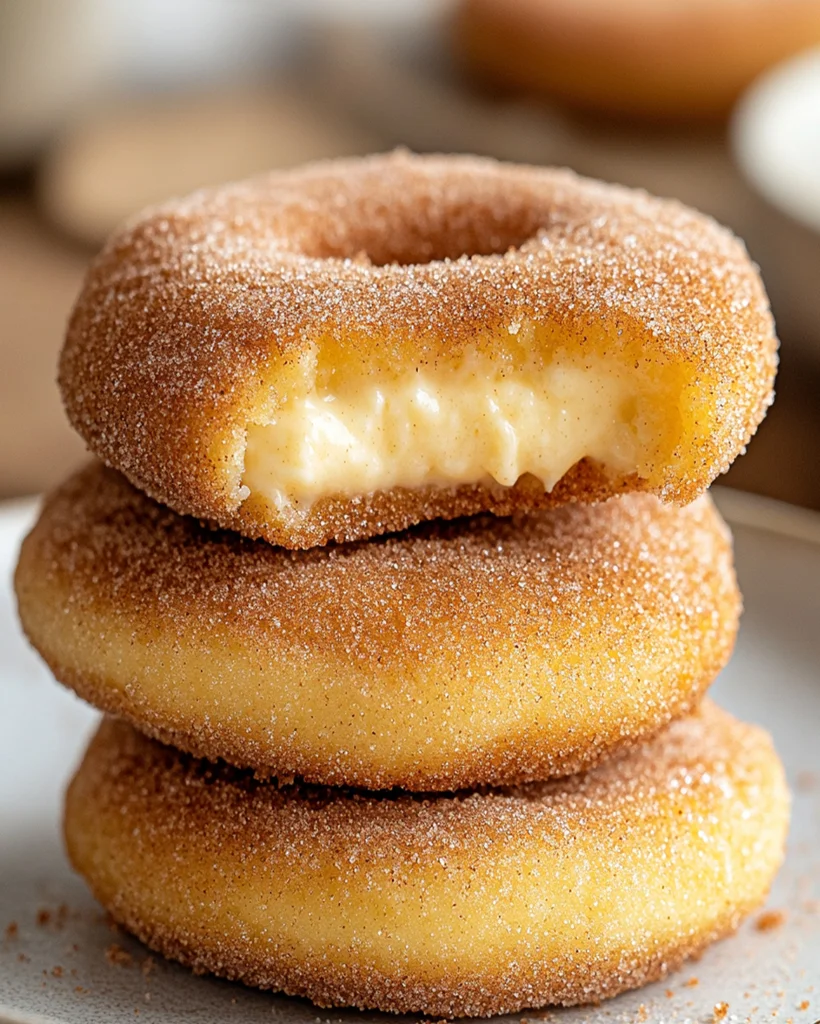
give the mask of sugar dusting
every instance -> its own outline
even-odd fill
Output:
[[[416,157],[402,152],[363,160],[322,164],[210,190],[147,212],[112,239],[93,265],[72,317],[59,371],[69,418],[94,451],[154,496],[178,509],[294,547],[372,535],[438,515],[461,515],[492,507],[492,493],[485,489],[380,494],[318,505],[300,522],[243,503],[240,481],[246,428],[270,402],[270,388],[287,389],[278,371],[303,357],[317,340],[343,342],[351,359],[367,362],[377,350],[384,365],[405,369],[451,358],[471,347],[493,351],[492,331],[506,336],[525,320],[569,329],[580,350],[602,336],[608,349],[636,343],[645,357],[687,364],[702,398],[703,449],[692,467],[670,465],[662,493],[677,500],[691,500],[742,450],[771,400],[776,344],[763,285],[742,244],[715,222],[676,203],[578,178],[570,172],[514,166],[468,157]],[[513,498],[520,508],[537,506],[538,489],[522,489]],[[593,476],[597,497],[613,492]],[[573,493],[583,496],[587,480],[582,472]]]
[[[567,774],[649,734],[692,707],[731,653],[740,609],[728,532],[707,497],[681,510],[647,495],[631,495],[596,506],[574,504],[538,515],[430,523],[399,535],[307,552],[290,552],[202,526],[167,510],[133,488],[122,476],[97,464],[77,474],[47,501],[39,523],[23,547],[16,582],[23,624],[54,670],[88,700],[187,750],[284,777],[298,775],[323,783],[446,789],[480,782],[497,783]],[[286,704],[299,702],[300,732],[292,736]],[[141,683],[148,693],[155,677],[162,693],[155,698],[141,697]],[[103,652],[106,660],[120,686],[99,670]]]
[[[104,722],[68,795],[67,836],[72,860],[114,915],[152,947],[201,970],[307,996],[321,1005],[353,1004],[405,1012],[486,1015],[556,1002],[589,1002],[658,977],[728,930],[761,901],[782,853],[788,803],[780,765],[763,731],[735,721],[707,702],[698,714],[675,724],[659,738],[584,775],[556,783],[435,796],[269,785],[235,769],[194,760],[110,720]],[[555,909],[558,918],[539,929],[518,928],[504,916],[511,898],[549,907],[549,882],[524,867],[541,851],[557,850],[580,884],[594,859],[598,900],[623,899],[624,884],[653,892],[663,908],[637,902],[647,925],[619,933],[624,944],[614,952],[594,929],[598,922],[583,898]],[[418,941],[400,924],[399,899],[436,905],[456,877],[465,879],[450,940],[429,964],[401,943]],[[279,931],[291,912],[282,909],[284,882],[312,889],[306,901],[323,926],[307,925],[312,940],[303,949]],[[458,922],[471,904],[480,905],[486,933],[481,971],[474,973],[472,941],[458,933]],[[366,936],[377,924],[359,908],[377,906],[390,956],[376,965]],[[745,864],[744,872],[730,874],[717,900],[708,866],[714,856]],[[675,856],[686,861],[684,888],[664,886]],[[605,872],[614,855],[634,865],[635,878]],[[326,937],[334,931],[348,936],[340,947]],[[562,936],[573,935],[572,950],[562,949]],[[433,918],[424,927],[452,926]],[[150,907],[160,891],[162,911]]]

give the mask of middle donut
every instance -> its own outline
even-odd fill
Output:
[[[652,495],[634,494],[593,506],[577,504],[511,520],[492,517],[429,524],[371,541],[295,553],[213,530],[154,503],[117,473],[95,463],[73,477],[50,498],[22,550],[15,583],[24,630],[59,679],[95,705],[186,751],[285,779],[296,775],[318,784],[425,790],[509,784],[578,772],[620,748],[637,743],[694,707],[732,652],[740,608],[728,531],[707,496],[684,508],[663,505]]]

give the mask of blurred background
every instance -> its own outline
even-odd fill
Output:
[[[205,185],[318,158],[383,150],[401,143],[417,151],[464,151],[541,164],[556,164],[684,200],[716,216],[745,238],[767,281],[782,341],[778,400],[750,451],[727,477],[732,485],[820,509],[820,170],[820,0],[290,0],[0,0],[0,499],[32,493],[54,485],[84,454],[64,421],[53,377],[65,322],[89,258],[120,220],[146,204]]]

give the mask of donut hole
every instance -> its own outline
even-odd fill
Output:
[[[373,267],[395,266],[415,266],[444,261],[483,256],[500,256],[519,249],[533,237],[534,232],[529,224],[517,224],[476,225],[475,224],[440,225],[438,231],[426,233],[420,231],[400,237],[384,237],[376,234],[363,239],[355,257],[362,259],[362,254]]]
[[[467,202],[455,187],[437,195],[435,188],[428,188],[425,195],[414,194],[398,201],[396,196],[373,196],[362,202],[353,204],[344,217],[320,215],[310,225],[304,225],[300,246],[301,254],[318,259],[348,259],[375,267],[396,266],[413,266],[472,257],[500,256],[523,247],[545,226],[545,212],[525,196],[504,196],[495,188],[486,190],[487,194]]]

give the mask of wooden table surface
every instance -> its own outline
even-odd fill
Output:
[[[0,190],[0,464],[0,498],[30,494],[52,487],[85,458],[83,445],[65,423],[54,379],[57,356],[66,320],[88,258],[88,252],[58,235],[37,213],[28,190],[19,186]],[[820,510],[820,474],[816,469],[820,444],[820,354],[814,365],[798,355],[799,348],[785,339],[782,352],[777,401],[745,456],[737,461],[725,481],[731,485]]]

